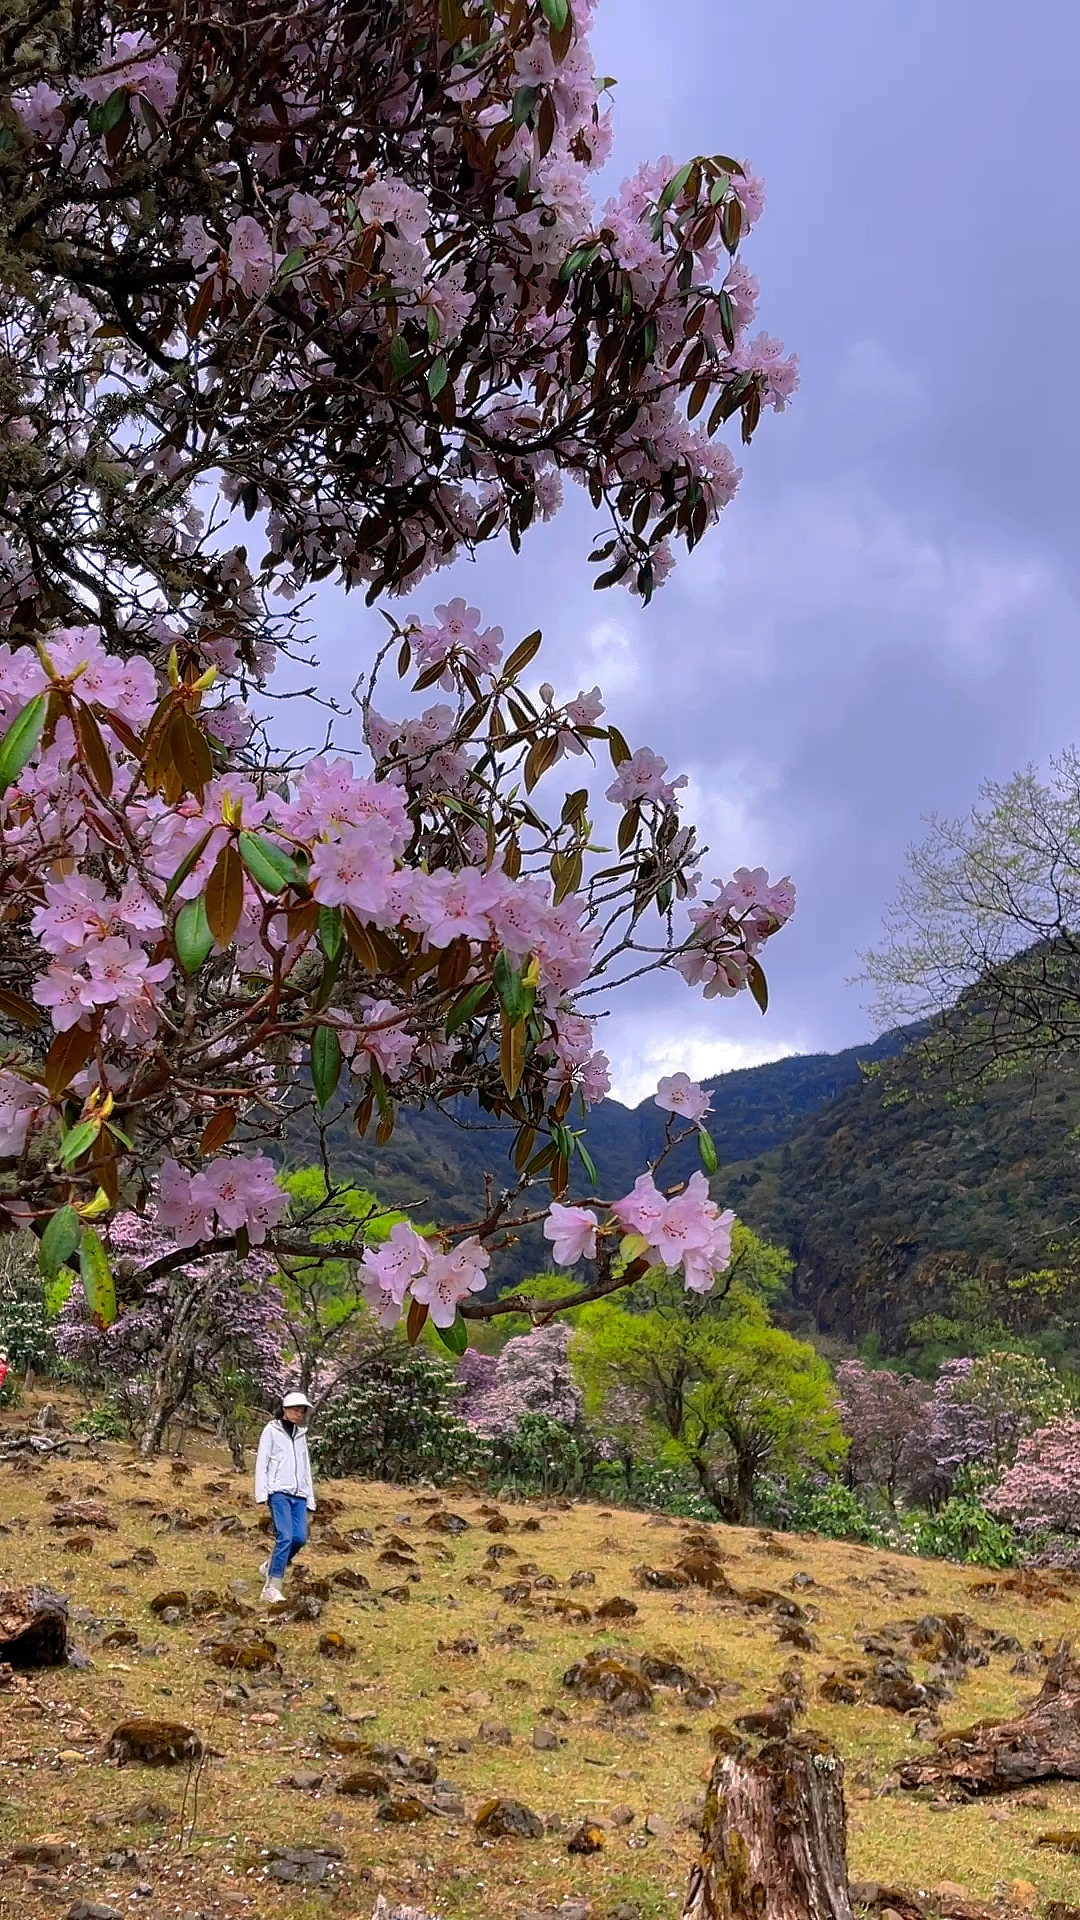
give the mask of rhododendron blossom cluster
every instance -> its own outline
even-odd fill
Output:
[[[433,722],[382,719],[368,687],[358,719],[369,757],[320,754],[291,775],[253,761],[233,765],[201,714],[211,677],[174,652],[159,682],[145,660],[123,677],[93,629],[66,630],[0,656],[0,690],[8,724],[0,745],[0,852],[7,937],[0,1012],[16,1029],[0,1063],[0,1151],[14,1167],[2,1199],[10,1220],[35,1223],[54,1265],[88,1249],[84,1282],[93,1290],[99,1219],[138,1181],[155,1191],[158,1223],[180,1249],[264,1246],[307,1252],[260,1144],[305,1102],[329,1118],[355,1103],[358,1130],[393,1128],[395,1102],[466,1095],[514,1129],[515,1199],[544,1177],[556,1201],[545,1226],[560,1265],[593,1259],[606,1273],[627,1234],[636,1239],[628,1258],[682,1271],[687,1287],[706,1292],[730,1256],[730,1215],[718,1213],[703,1174],[666,1196],[647,1172],[601,1226],[596,1212],[563,1204],[573,1165],[591,1166],[573,1116],[608,1091],[608,1062],[575,995],[589,981],[612,986],[643,969],[684,969],[688,952],[747,973],[793,906],[791,889],[758,873],[736,876],[706,909],[677,927],[674,905],[694,895],[698,850],[668,781],[624,815],[619,868],[597,866],[588,789],[568,794],[549,823],[536,788],[559,762],[559,739],[569,732],[586,755],[602,742],[617,772],[636,759],[615,729],[577,720],[548,687],[539,706],[520,681],[539,644],[536,635],[486,666],[461,642],[433,663],[451,675],[457,698]],[[487,1284],[491,1241],[507,1224],[503,1205],[471,1230],[430,1236],[397,1224],[384,1247],[357,1250],[366,1297],[383,1325],[419,1308],[444,1330]],[[684,1074],[662,1081],[657,1102],[699,1134],[706,1163],[708,1097]],[[398,673],[407,679],[425,629],[417,617],[399,628]],[[461,636],[483,632],[477,610],[453,605]]]
[[[151,647],[174,617],[259,673],[259,646],[275,628],[263,598],[331,575],[375,593],[414,587],[432,570],[504,531],[514,540],[559,509],[565,474],[585,485],[611,524],[593,552],[605,585],[622,582],[647,597],[671,571],[673,539],[695,545],[734,494],[740,471],[719,430],[731,419],[749,442],[763,410],[783,411],[797,383],[796,361],[754,324],[759,289],[739,250],[764,209],[764,185],[744,160],[721,154],[646,164],[602,204],[592,186],[611,149],[610,83],[596,72],[589,41],[593,0],[302,0],[284,12],[267,0],[126,0],[77,12],[48,0],[9,46],[0,93],[0,239],[11,273],[0,291],[0,494],[5,504],[0,624],[20,623],[29,608],[74,619],[105,609],[111,637],[132,629]],[[443,659],[490,668],[501,644],[499,629],[464,626],[461,601],[449,600],[425,626],[417,654],[436,678]],[[258,522],[261,557],[220,537],[231,512]]]
[[[585,1141],[587,1112],[611,1086],[595,1023],[622,984],[673,971],[710,998],[748,988],[765,1010],[762,950],[794,910],[791,885],[749,868],[701,893],[702,849],[679,807],[687,782],[654,746],[625,740],[596,686],[558,691],[534,669],[540,633],[516,639],[457,594],[408,608],[363,658],[348,712],[307,687],[322,752],[286,753],[274,737],[275,669],[308,641],[303,591],[313,583],[411,596],[428,574],[504,531],[515,548],[531,523],[556,513],[568,473],[607,515],[594,552],[600,586],[624,583],[647,599],[671,569],[673,540],[696,545],[731,496],[739,474],[719,430],[737,419],[743,440],[793,392],[795,365],[753,322],[758,290],[739,249],[763,208],[763,185],[743,161],[721,154],[644,166],[601,208],[588,183],[611,146],[606,84],[593,71],[590,0],[304,0],[284,12],[266,0],[121,0],[107,12],[46,1],[9,45],[0,103],[0,1224],[32,1227],[48,1275],[77,1264],[90,1315],[116,1311],[110,1257],[117,1216],[151,1206],[170,1246],[147,1280],[217,1254],[350,1261],[378,1320],[434,1324],[459,1352],[467,1319],[505,1309],[484,1295],[508,1236],[545,1216],[560,1262],[591,1261],[603,1292],[659,1264],[704,1292],[727,1264],[731,1221],[709,1198],[704,1174],[669,1192],[647,1170],[632,1194],[596,1210],[569,1205],[571,1188],[596,1176]],[[508,1151],[475,1221],[395,1225],[385,1245],[324,1232],[335,1205],[329,1142],[342,1124],[387,1141],[400,1106],[434,1104],[502,1126]],[[273,1148],[296,1122],[320,1135],[328,1197],[287,1215]],[[717,1167],[699,1089],[676,1074],[658,1098],[696,1137],[706,1174]]]

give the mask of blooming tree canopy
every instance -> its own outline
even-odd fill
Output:
[[[6,29],[0,113],[0,225],[5,339],[0,378],[0,464],[7,618],[96,616],[113,643],[158,639],[163,616],[228,650],[257,631],[259,595],[332,576],[369,593],[415,587],[428,572],[505,530],[513,540],[558,509],[564,472],[584,483],[612,521],[597,551],[607,577],[649,594],[670,568],[672,536],[694,545],[736,490],[739,469],[717,430],[734,416],[748,441],[764,408],[782,408],[797,382],[795,364],[771,336],[752,332],[758,285],[737,252],[763,208],[763,186],[745,163],[724,155],[644,166],[602,206],[589,181],[610,150],[609,82],[594,72],[588,0],[304,0],[284,13],[269,0],[127,0],[69,8],[48,1]],[[260,526],[266,550],[260,561],[219,538],[220,515],[202,482]]]
[[[107,1324],[117,1311],[108,1247],[116,1210],[153,1206],[169,1246],[150,1261],[144,1283],[219,1252],[325,1258],[334,1187],[290,1220],[267,1146],[302,1106],[314,1109],[324,1142],[344,1111],[385,1140],[399,1103],[474,1101],[513,1130],[513,1174],[474,1222],[440,1232],[398,1222],[382,1245],[332,1235],[334,1259],[353,1259],[378,1319],[433,1323],[459,1352],[504,1239],[530,1219],[541,1180],[556,1204],[547,1225],[560,1264],[595,1263],[587,1298],[660,1267],[703,1292],[728,1262],[731,1231],[700,1174],[672,1193],[653,1178],[683,1118],[713,1172],[704,1095],[682,1075],[660,1088],[672,1120],[655,1166],[597,1211],[564,1206],[573,1163],[593,1172],[577,1116],[608,1090],[593,1019],[619,984],[652,970],[672,970],[710,999],[748,989],[766,1006],[760,951],[794,910],[791,883],[747,867],[703,890],[699,848],[664,758],[611,725],[598,687],[561,697],[530,675],[540,634],[513,643],[458,596],[401,616],[359,678],[347,735],[310,759],[284,754],[245,703],[303,631],[290,600],[315,581],[404,593],[463,550],[556,511],[563,472],[579,477],[610,516],[597,585],[626,581],[647,599],[670,565],[670,538],[696,543],[730,496],[738,476],[717,430],[737,414],[748,440],[764,406],[783,407],[796,375],[776,342],[748,334],[757,290],[737,251],[762,206],[761,182],[731,156],[646,167],[603,209],[587,188],[610,140],[604,87],[591,66],[586,1],[305,0],[296,8],[157,0],[70,12],[47,4],[7,31],[0,125],[0,747],[0,1210],[38,1234],[46,1273],[78,1260],[88,1310]],[[236,511],[260,534],[261,560],[229,539]],[[600,756],[611,779],[578,772]]]

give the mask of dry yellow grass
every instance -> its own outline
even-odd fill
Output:
[[[678,1911],[696,1840],[687,1820],[709,1774],[709,1726],[763,1703],[790,1657],[771,1620],[710,1598],[705,1592],[640,1591],[633,1583],[636,1563],[670,1564],[680,1546],[680,1524],[618,1510],[503,1505],[512,1530],[498,1539],[562,1584],[578,1569],[595,1572],[596,1585],[573,1595],[592,1607],[614,1593],[633,1598],[639,1611],[629,1622],[579,1624],[504,1603],[498,1591],[519,1563],[487,1576],[480,1567],[492,1543],[474,1494],[449,1493],[445,1503],[471,1523],[454,1539],[427,1532],[417,1490],[343,1482],[320,1489],[346,1503],[336,1526],[373,1528],[376,1544],[345,1559],[314,1544],[305,1559],[313,1575],[349,1564],[371,1579],[372,1594],[335,1593],[318,1624],[271,1625],[283,1673],[243,1678],[252,1696],[245,1706],[219,1704],[224,1678],[198,1649],[220,1624],[159,1625],[148,1603],[164,1587],[227,1589],[239,1579],[254,1603],[264,1550],[247,1481],[207,1455],[179,1482],[164,1461],[147,1469],[113,1446],[95,1463],[0,1471],[0,1587],[35,1579],[57,1587],[109,1629],[122,1622],[139,1632],[138,1646],[104,1650],[93,1628],[75,1628],[95,1671],[44,1671],[17,1692],[0,1692],[0,1850],[44,1836],[76,1842],[80,1857],[71,1869],[8,1867],[0,1875],[2,1920],[64,1913],[75,1895],[147,1916],[242,1914],[312,1920],[328,1911],[325,1894],[267,1884],[261,1850],[275,1844],[340,1845],[347,1858],[334,1912],[366,1917],[378,1891],[446,1914],[508,1920],[518,1912],[584,1897],[599,1920],[630,1900],[647,1920]],[[972,1595],[975,1570],[795,1536],[768,1543],[752,1530],[711,1529],[735,1585],[786,1588],[796,1570],[811,1575],[818,1652],[801,1655],[811,1700],[803,1722],[831,1735],[847,1759],[852,1875],[926,1889],[948,1878],[979,1899],[1004,1898],[1014,1878],[1033,1881],[1040,1900],[1077,1898],[1077,1865],[1035,1843],[1046,1827],[1080,1826],[1080,1788],[1049,1786],[1045,1811],[1008,1799],[942,1811],[908,1795],[880,1795],[896,1763],[913,1752],[911,1721],[876,1707],[830,1707],[816,1697],[821,1675],[858,1655],[866,1632],[895,1619],[958,1609],[1028,1644],[1070,1631],[1072,1607]],[[462,1792],[467,1814],[393,1827],[378,1819],[373,1801],[337,1795],[333,1783],[349,1766],[320,1748],[320,1735],[343,1730],[417,1751],[441,1741],[440,1772]],[[562,1686],[564,1669],[598,1644],[642,1652],[669,1646],[686,1666],[737,1689],[716,1711],[690,1712],[677,1694],[658,1689],[654,1711],[617,1724]],[[177,1818],[161,1834],[122,1826],[123,1809],[150,1793],[179,1814],[185,1770],[118,1769],[103,1758],[103,1740],[116,1722],[139,1713],[188,1721],[218,1753],[203,1771],[195,1833],[180,1845]],[[1036,1686],[998,1657],[962,1682],[943,1714],[946,1727],[1013,1710]],[[539,1840],[477,1843],[471,1817],[487,1797],[502,1792],[565,1824]],[[48,1522],[56,1492],[101,1494],[119,1528],[73,1556]],[[580,1859],[567,1853],[567,1835],[584,1816],[608,1817],[620,1804],[634,1808],[633,1824],[609,1827],[602,1852]],[[420,1574],[406,1604],[381,1595],[404,1576],[377,1556],[392,1531],[414,1542]],[[244,1533],[175,1530],[153,1515],[183,1508],[193,1517],[239,1515]],[[534,1751],[531,1734],[553,1705],[568,1716],[556,1751]],[[325,1628],[341,1631],[357,1650],[346,1664],[320,1658],[316,1643]],[[326,1770],[326,1783],[314,1794],[274,1784],[295,1769]],[[509,1725],[513,1745],[492,1746],[478,1736],[482,1720]],[[140,1860],[132,1871],[102,1868],[105,1854],[132,1845]],[[479,1642],[478,1654],[440,1652],[437,1645],[467,1635]],[[151,1546],[158,1563],[147,1570],[129,1564],[133,1549]]]

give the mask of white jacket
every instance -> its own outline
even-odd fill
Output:
[[[305,1498],[309,1512],[316,1508],[306,1434],[301,1428],[292,1439],[279,1418],[267,1422],[260,1438],[255,1467],[255,1499],[258,1504],[267,1504],[270,1494],[278,1492]]]

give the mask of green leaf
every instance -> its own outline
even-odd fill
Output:
[[[100,116],[100,132],[107,133],[118,125],[128,107],[129,99],[127,87],[117,87],[107,98],[101,107]]]
[[[320,1108],[325,1108],[333,1096],[339,1081],[342,1059],[340,1040],[336,1027],[332,1025],[321,1025],[316,1030],[311,1043],[311,1072],[315,1094]]]
[[[768,988],[765,974],[760,964],[754,957],[750,956],[747,961],[747,981],[751,994],[763,1015],[768,1011]]]
[[[69,1172],[81,1157],[94,1144],[101,1130],[102,1121],[98,1118],[80,1122],[66,1133],[61,1143],[59,1155],[60,1163]]]
[[[436,1326],[435,1330],[444,1346],[456,1357],[460,1357],[468,1348],[468,1333],[467,1326],[459,1310],[453,1323],[447,1328]]]
[[[527,1017],[532,1010],[535,999],[535,989],[524,987],[519,969],[514,968],[505,950],[500,950],[496,957],[493,972],[493,982],[503,1008],[510,1023],[515,1025]]]
[[[61,1270],[69,1261],[79,1245],[81,1230],[79,1219],[74,1207],[69,1204],[62,1207],[53,1214],[46,1225],[39,1247],[39,1266],[48,1280],[55,1280]]]
[[[665,210],[671,206],[686,184],[695,163],[691,161],[679,169],[662,191],[658,203],[661,210]]]
[[[649,1243],[644,1236],[639,1233],[626,1235],[621,1239],[619,1247],[619,1258],[628,1265],[645,1254],[648,1250]]]
[[[304,249],[298,247],[291,250],[286,256],[278,270],[276,278],[279,283],[288,278],[304,264],[306,257]]]
[[[444,1031],[448,1040],[473,1016],[489,993],[491,983],[486,980],[472,984],[451,1007],[446,1019]]]
[[[568,0],[540,0],[541,10],[544,16],[552,27],[557,31],[561,31],[565,28],[569,15],[569,9]]]
[[[319,943],[328,961],[333,962],[337,959],[341,951],[344,938],[344,930],[342,913],[340,907],[320,907],[318,926],[318,937]]]
[[[516,90],[513,100],[512,113],[512,123],[515,131],[525,124],[530,122],[534,111],[539,92],[539,87],[524,85]]]
[[[449,377],[446,359],[443,355],[439,355],[428,370],[427,379],[428,390],[433,399],[445,386]]]
[[[93,1228],[84,1226],[79,1247],[79,1262],[82,1281],[88,1309],[105,1327],[111,1325],[117,1317],[117,1308],[115,1286],[108,1259],[103,1245]]]
[[[701,1127],[698,1134],[698,1147],[700,1159],[706,1172],[711,1175],[716,1173],[718,1168],[718,1158],[715,1145],[709,1132]]]
[[[17,779],[37,747],[44,725],[48,697],[42,692],[29,701],[7,730],[0,742],[0,793],[4,792]]]
[[[212,951],[214,939],[208,923],[204,901],[201,896],[195,900],[187,902],[178,915],[175,924],[174,937],[177,954],[184,972],[190,976],[198,972]]]
[[[583,1165],[591,1185],[596,1186],[598,1181],[598,1175],[596,1167],[591,1155],[585,1147],[579,1138],[576,1142],[577,1154]]]
[[[166,887],[165,898],[167,902],[172,898],[182,883],[194,869],[206,848],[216,828],[212,827],[203,834],[184,858],[170,879]]]
[[[304,884],[300,868],[292,857],[265,836],[244,830],[238,837],[237,845],[244,864],[253,880],[266,892],[275,893],[282,891],[286,886]]]
[[[395,334],[390,342],[389,355],[390,366],[395,379],[399,380],[408,375],[412,366],[412,355],[407,342],[401,334]]]

